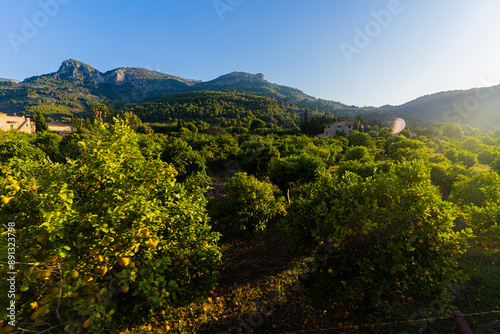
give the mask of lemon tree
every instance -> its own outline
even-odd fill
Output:
[[[285,213],[285,207],[283,198],[276,199],[273,192],[271,184],[260,181],[254,177],[243,172],[234,175],[224,187],[224,191],[228,195],[223,201],[216,204],[212,211],[212,216],[216,219],[226,224],[230,223],[235,225],[238,229],[252,231],[265,229],[268,222],[279,213]]]
[[[4,234],[8,222],[14,222],[17,236],[16,253],[18,275],[17,282],[17,318],[20,327],[37,331],[47,330],[50,325],[57,331],[75,333],[83,329],[98,332],[118,327],[125,321],[139,321],[151,313],[169,305],[181,304],[206,295],[215,284],[217,274],[216,267],[221,257],[217,244],[219,234],[211,233],[205,208],[206,202],[199,192],[188,192],[176,179],[177,172],[172,166],[157,159],[146,159],[140,152],[137,134],[119,120],[114,126],[98,125],[89,136],[79,143],[81,150],[79,159],[63,164],[50,164],[46,161],[16,160],[1,169],[0,188],[0,223]],[[0,289],[6,291],[5,280],[1,280]],[[6,308],[1,308],[0,317],[5,317]],[[9,301],[2,299],[2,306]]]
[[[471,176],[461,176],[453,186],[450,197],[450,201],[457,203],[461,210],[465,221],[472,229],[474,236],[474,241],[477,246],[487,251],[491,249],[497,249],[500,242],[500,229],[499,225],[500,217],[500,177],[495,171],[481,173]]]
[[[397,301],[410,302],[425,305],[445,291],[451,282],[461,278],[456,261],[466,247],[467,231],[455,232],[452,229],[456,215],[451,203],[442,201],[438,190],[430,183],[429,170],[423,162],[415,161],[410,163],[394,164],[388,171],[376,173],[372,176],[364,178],[347,170],[342,176],[324,176],[318,181],[302,188],[299,198],[294,201],[288,211],[288,215],[283,227],[290,237],[292,246],[296,251],[315,250],[314,266],[304,278],[313,293],[342,302],[350,302],[371,305],[384,301],[393,303]]]

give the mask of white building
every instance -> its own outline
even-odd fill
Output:
[[[48,123],[48,127],[49,131],[55,131],[62,135],[67,134],[74,132],[77,128],[78,127],[74,125],[69,123],[64,123],[50,122],[52,123]]]
[[[331,137],[336,135],[336,132],[343,132],[347,135],[353,130],[354,122],[348,121],[340,121],[342,122],[338,122],[327,124],[326,124],[324,129],[324,133],[318,135],[318,137]]]

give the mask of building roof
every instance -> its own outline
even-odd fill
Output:
[[[51,122],[47,124],[49,125],[47,126],[62,127],[77,127],[77,126],[71,123],[65,123],[55,122]]]

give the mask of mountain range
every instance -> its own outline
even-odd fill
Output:
[[[200,80],[184,78],[142,68],[119,68],[103,73],[89,65],[73,59],[65,60],[56,72],[28,78],[21,82],[7,79],[0,79],[0,112],[12,113],[17,112],[31,113],[38,110],[57,116],[70,115],[87,110],[96,103],[103,103],[115,105],[154,101],[179,93],[201,91],[230,91],[270,97],[304,108],[313,109],[317,108],[318,112],[355,115],[360,113],[380,117],[399,114],[430,121],[454,121],[475,126],[500,126],[500,85],[491,87],[457,91],[447,91],[421,97],[398,106],[385,105],[379,108],[370,107],[366,108],[345,105],[340,102],[317,99],[297,89],[268,82],[262,73],[254,74],[242,72],[233,72],[205,82]]]

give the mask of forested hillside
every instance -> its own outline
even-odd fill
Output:
[[[145,122],[168,122],[178,118],[187,121],[200,120],[212,124],[217,124],[223,127],[241,127],[250,128],[253,121],[258,120],[265,122],[264,126],[257,123],[253,126],[265,127],[297,128],[301,121],[297,107],[279,102],[273,98],[239,93],[201,91],[203,92],[183,93],[174,95],[156,102],[125,106],[122,110],[132,112]]]

